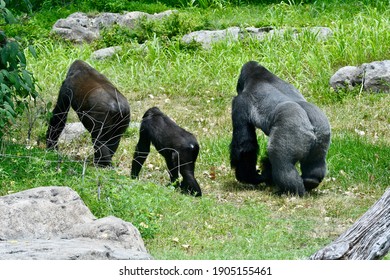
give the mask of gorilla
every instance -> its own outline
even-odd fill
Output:
[[[329,148],[331,131],[327,117],[318,107],[306,101],[302,95],[295,87],[279,78],[257,62],[250,61],[243,65],[237,84],[237,94],[232,103],[232,114],[233,134],[230,146],[230,156],[231,166],[235,171],[236,180],[248,184],[273,183],[279,188],[278,193],[287,193],[302,196],[319,185],[326,174],[326,155]],[[262,159],[263,166],[261,175],[256,169],[256,165],[259,148],[256,136],[256,128],[260,128],[268,137],[267,156]],[[298,161],[300,163],[301,177],[295,165]]]
[[[134,179],[138,178],[139,173],[150,151],[150,145],[153,144],[157,150],[165,159],[168,169],[171,183],[177,183],[179,171],[184,180],[180,183],[181,192],[196,196],[202,195],[199,185],[194,176],[195,163],[199,152],[199,145],[194,135],[180,127],[157,107],[152,107],[146,111],[143,116],[140,128],[140,133],[139,140],[136,146],[133,158],[131,172],[131,177]]]
[[[121,137],[129,125],[130,119],[130,107],[127,100],[109,80],[103,75],[86,63],[80,60],[76,60],[71,65],[61,86],[57,102],[51,117],[46,135],[46,144],[48,149],[57,148],[58,139],[65,126],[70,106],[75,110],[80,120],[86,128],[91,134],[94,147],[94,163],[101,167],[110,166],[112,158],[118,147]]]

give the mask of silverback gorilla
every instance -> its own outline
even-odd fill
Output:
[[[150,151],[150,146],[152,142],[156,149],[165,159],[169,173],[171,182],[176,183],[180,172],[183,178],[180,187],[183,193],[190,194],[196,196],[202,196],[201,190],[194,176],[195,163],[199,152],[199,145],[194,135],[179,127],[176,123],[163,113],[156,107],[152,107],[146,111],[143,116],[140,128],[140,133],[139,140],[135,149],[132,163],[131,176],[133,179],[138,178],[139,173]]]
[[[236,179],[241,182],[250,184],[269,183],[273,182],[279,189],[278,193],[288,193],[303,196],[306,192],[317,187],[323,179],[326,173],[326,156],[330,142],[330,127],[327,117],[319,108],[312,104],[307,102],[298,90],[290,84],[282,80],[255,61],[250,61],[243,65],[237,84],[237,96],[233,99],[232,106],[233,138],[230,147],[230,155],[231,165],[235,170]],[[261,176],[256,169],[257,156],[259,148],[255,128],[259,128],[268,136],[267,157],[263,159],[263,170]],[[295,166],[298,161],[300,164],[302,175],[300,176]]]
[[[70,106],[75,110],[80,120],[86,128],[91,134],[94,147],[94,163],[99,166],[107,166],[111,165],[112,157],[117,149],[122,135],[128,127],[130,119],[130,108],[127,100],[108,79],[86,63],[80,60],[76,60],[72,64],[69,69],[66,77],[61,86],[57,102],[52,114],[46,136],[46,140],[47,148],[57,148],[58,139],[65,125]]]

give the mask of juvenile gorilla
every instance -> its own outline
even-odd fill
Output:
[[[46,136],[46,140],[47,148],[57,148],[58,139],[65,126],[70,106],[75,110],[80,120],[86,128],[91,134],[94,147],[94,163],[99,166],[110,166],[112,158],[118,147],[122,135],[128,127],[130,120],[130,108],[127,100],[108,79],[86,63],[80,60],[76,60],[70,67],[66,77],[61,86],[57,102],[52,114]]]
[[[140,130],[140,137],[135,150],[132,163],[131,176],[133,179],[138,178],[139,173],[150,151],[150,147],[151,143],[155,146],[156,150],[164,157],[167,165],[170,176],[170,181],[173,183],[177,182],[179,171],[183,178],[180,187],[183,193],[190,194],[196,196],[202,196],[201,190],[194,176],[195,163],[199,152],[199,145],[194,135],[179,127],[176,123],[163,113],[156,107],[152,107],[146,111],[142,119]]]
[[[230,150],[231,167],[235,169],[236,179],[241,182],[250,184],[269,183],[273,182],[279,189],[279,193],[286,193],[302,195],[319,185],[326,173],[326,155],[329,147],[331,130],[327,117],[319,108],[312,104],[307,102],[298,90],[290,84],[282,80],[255,61],[250,61],[243,65],[237,84],[237,96],[233,99],[232,108],[233,135]],[[263,161],[263,170],[261,176],[256,169],[256,165],[259,147],[256,136],[256,128],[260,128],[268,137],[267,156]],[[295,166],[299,160],[302,174],[301,177]]]

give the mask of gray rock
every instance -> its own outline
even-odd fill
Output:
[[[313,34],[318,40],[324,40],[333,35],[333,31],[329,28],[325,27],[309,27],[300,29],[294,28],[284,29],[286,28],[276,29],[272,27],[264,27],[258,28],[250,27],[245,29],[244,33],[248,34],[248,35],[256,38],[261,41],[265,39],[268,36],[272,37],[273,36],[283,36],[286,32],[290,32],[294,39],[295,38],[301,35],[306,32]]]
[[[241,37],[244,38],[245,36],[249,36],[256,39],[260,40],[260,41],[265,39],[268,36],[274,32],[274,31],[273,27],[263,27],[259,28],[253,27],[247,27],[249,28],[245,28],[243,32],[241,32]]]
[[[137,21],[143,17],[144,17],[148,18],[149,14],[143,12],[135,11],[133,12],[129,12],[121,16],[118,22],[119,25],[124,26],[130,28],[134,28]]]
[[[363,72],[361,68],[360,67],[350,66],[346,66],[341,68],[330,78],[330,84],[332,88],[336,90],[340,88],[344,88],[347,87],[348,89],[352,89],[357,85],[362,83],[363,77]]]
[[[272,27],[263,27],[259,28],[253,27],[249,27],[242,30],[238,27],[232,27],[222,30],[203,30],[192,32],[183,36],[181,40],[185,43],[197,42],[202,45],[203,48],[210,48],[212,43],[219,41],[228,39],[232,41],[236,41],[244,38],[247,36],[254,38],[261,41],[274,36],[283,36],[286,32],[290,31],[294,38],[298,36],[304,32],[309,32],[313,34],[320,40],[324,40],[333,34],[332,30],[326,27],[318,27],[304,28],[300,30],[294,28],[292,29],[275,29]]]
[[[203,46],[201,47],[207,48],[211,47],[211,44],[222,40],[228,40],[237,41],[239,38],[240,28],[238,27],[230,27],[230,28],[223,30],[216,30],[212,31],[208,30],[204,30],[192,32],[183,36],[181,40],[185,43],[189,43],[194,42],[199,43]]]
[[[113,25],[119,22],[122,16],[120,14],[116,13],[102,13],[93,18],[91,18],[91,25],[97,29],[99,30],[105,27],[108,27]]]
[[[361,68],[363,69],[364,75],[364,88],[371,91],[376,92],[390,92],[390,60],[385,60],[383,61],[377,61],[363,64]]]
[[[9,195],[0,197],[0,241],[0,259],[44,259],[48,260],[55,259],[148,259],[152,258],[147,252],[139,232],[132,224],[112,216],[98,219],[90,212],[76,192],[67,187],[40,187]]]
[[[311,28],[306,28],[303,30],[307,30],[316,36],[317,39],[321,40],[325,40],[327,39],[333,35],[333,30],[327,27],[309,27]]]
[[[63,239],[47,240],[43,239],[27,240],[18,240],[0,241],[0,260],[147,260],[152,258],[147,253],[130,249],[125,249],[121,246],[112,243],[110,244],[105,244],[101,242],[96,242],[95,240],[86,238],[79,238],[77,239]]]
[[[52,32],[66,39],[74,42],[79,43],[86,41],[87,42],[91,42],[99,37],[99,29],[91,23],[93,23],[92,19],[85,14],[86,13],[77,12],[72,14],[65,19],[60,19],[53,25]]]
[[[116,46],[114,47],[110,47],[98,50],[92,53],[91,58],[93,59],[100,60],[111,57],[116,53],[121,50],[121,48],[120,46]]]
[[[347,87],[348,89],[352,89],[357,86],[361,86],[364,90],[368,91],[377,92],[390,92],[390,60],[386,60],[382,61],[377,61],[369,63],[365,63],[360,66],[346,66],[339,69],[330,79],[330,86],[336,90]]]
[[[81,122],[78,122],[74,123],[67,123],[64,128],[59,138],[59,141],[68,143],[75,139],[79,138],[79,137],[87,131],[84,126]]]
[[[176,10],[169,10],[165,11],[151,15],[147,16],[151,19],[156,20],[164,19],[163,18],[171,16],[173,14],[179,12]]]

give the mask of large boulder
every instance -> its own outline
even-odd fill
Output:
[[[77,12],[70,15],[65,19],[59,19],[54,25],[52,29],[53,33],[58,35],[61,37],[73,42],[78,43],[87,42],[91,42],[99,38],[99,28],[93,24],[92,19],[85,14],[86,13]]]
[[[138,230],[131,224],[113,216],[97,219],[85,205],[77,193],[68,187],[40,187],[1,197],[0,198],[0,260],[19,259],[41,259],[46,260],[59,259],[63,260],[70,259],[151,259],[152,257],[148,254]]]
[[[343,88],[353,89],[356,86],[363,87],[363,89],[367,91],[378,92],[390,92],[390,60],[385,60],[383,61],[376,61],[369,63],[365,63],[359,66],[346,66],[339,69],[330,79],[330,86],[336,90]]]

